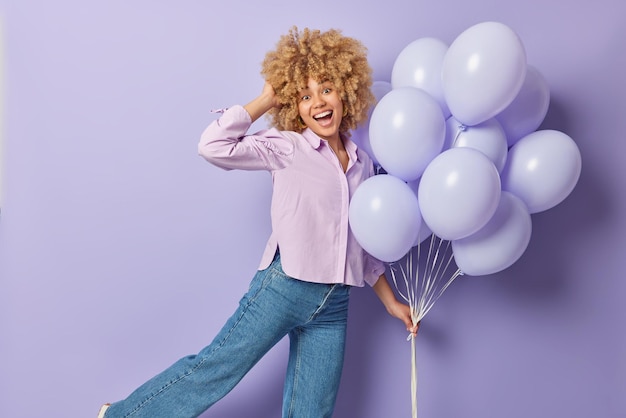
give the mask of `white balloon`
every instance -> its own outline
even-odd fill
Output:
[[[415,40],[406,46],[399,54],[394,62],[391,75],[391,84],[393,88],[406,87],[414,87],[423,89],[437,101],[441,107],[444,117],[448,117],[450,114],[444,95],[441,77],[443,62],[446,53],[448,49],[448,45],[441,40],[434,38],[427,37]]]
[[[522,138],[510,148],[507,162],[502,172],[502,189],[513,193],[524,201],[528,207],[531,214],[547,210],[557,205],[569,195],[575,186],[580,176],[582,166],[581,153],[572,138],[562,132],[554,130],[541,130],[532,133]]]

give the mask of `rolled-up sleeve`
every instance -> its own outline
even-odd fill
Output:
[[[366,253],[365,256],[365,275],[364,280],[369,286],[374,286],[380,277],[385,271],[385,264],[381,261]]]
[[[260,131],[248,136],[247,132],[251,125],[251,118],[247,111],[239,104],[224,111],[221,117],[210,124],[203,132],[198,147],[198,152],[204,159],[221,168],[228,170],[234,169],[253,170],[279,170],[290,164],[293,159],[294,145],[291,138],[282,135],[280,131],[274,128]]]

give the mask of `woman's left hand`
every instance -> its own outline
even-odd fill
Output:
[[[413,324],[412,316],[410,307],[397,299],[384,274],[382,274],[377,282],[374,284],[373,289],[385,307],[388,313],[394,317],[400,319],[405,324],[407,331],[409,331],[414,338],[416,336],[419,327],[419,323]]]
[[[411,310],[409,306],[396,300],[394,304],[393,302],[387,309],[390,315],[401,320],[405,325],[408,332],[414,337],[416,336],[419,328],[419,323],[414,325],[412,319]]]

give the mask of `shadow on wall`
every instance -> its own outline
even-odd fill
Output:
[[[571,251],[577,247],[576,243],[585,238],[602,235],[593,233],[594,230],[602,229],[613,223],[617,213],[611,202],[611,194],[597,172],[593,169],[597,164],[586,164],[586,156],[582,148],[582,169],[580,178],[571,194],[562,202],[550,209],[532,215],[533,226],[530,244],[520,260],[499,275],[504,275],[517,280],[498,281],[498,288],[510,294],[511,299],[532,299],[534,303],[547,302],[559,298],[568,286],[568,278],[564,267],[573,256]],[[566,105],[553,98],[548,113],[540,129],[556,129],[572,136],[572,140],[581,144],[585,143],[582,138],[576,138],[566,111]],[[588,244],[602,246],[601,242],[593,243]]]
[[[364,397],[371,392],[368,388],[372,386],[375,373],[369,365],[379,357],[375,352],[377,345],[375,341],[381,333],[385,313],[381,303],[377,298],[373,290],[367,288],[357,289],[351,293],[346,353],[342,379],[335,411],[336,417],[358,417],[367,416],[367,402],[364,402]]]

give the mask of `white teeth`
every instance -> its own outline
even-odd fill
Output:
[[[325,111],[327,112],[324,112],[314,116],[315,120],[316,119],[322,118],[328,116],[333,112],[329,111]]]

